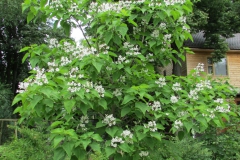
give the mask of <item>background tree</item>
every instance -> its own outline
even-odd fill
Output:
[[[213,60],[216,62],[221,60],[225,55],[225,54],[229,49],[228,45],[225,40],[230,37],[232,37],[234,33],[240,32],[240,1],[238,0],[232,1],[234,0],[194,0],[193,3],[193,10],[192,14],[187,17],[187,24],[190,26],[192,34],[199,32],[204,32],[204,36],[206,39],[204,44],[206,48],[211,48],[215,50],[212,52]],[[176,63],[173,63],[173,75],[181,75],[180,65]]]

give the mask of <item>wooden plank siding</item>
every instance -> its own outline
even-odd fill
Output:
[[[226,53],[227,65],[228,76],[215,76],[213,77],[220,78],[229,78],[229,83],[234,86],[240,88],[240,50],[231,50]],[[207,57],[211,57],[211,52],[214,50],[206,49],[192,49],[192,51],[196,54],[186,54],[186,58],[187,74],[189,74],[191,70],[195,68],[198,64],[199,63],[203,63],[204,65],[204,70],[207,71]]]

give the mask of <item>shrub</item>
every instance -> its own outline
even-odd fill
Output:
[[[18,128],[18,132],[20,133],[20,138],[12,138],[12,141],[10,141],[3,145],[0,149],[0,159],[3,160],[51,160],[53,155],[52,148],[48,140],[49,135],[39,132],[34,129],[30,129],[23,127],[25,128]]]

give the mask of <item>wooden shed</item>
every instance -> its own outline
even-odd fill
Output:
[[[230,49],[226,54],[222,61],[217,63],[213,63],[211,58],[211,54],[214,50],[210,48],[204,48],[204,42],[205,40],[203,31],[199,33],[193,35],[193,42],[189,41],[185,42],[185,46],[189,47],[194,53],[195,54],[190,54],[186,53],[186,60],[184,64],[183,63],[182,75],[186,75],[200,63],[204,63],[204,71],[208,74],[214,77],[219,78],[224,78],[228,79],[229,83],[235,87],[240,89],[240,33],[236,34],[234,34],[234,37],[226,39],[226,43],[227,42]],[[240,97],[235,100],[240,101]]]
[[[194,52],[194,54],[190,54],[186,53],[186,60],[184,65],[186,65],[186,69],[184,74],[186,75],[200,63],[204,63],[204,69],[206,73],[213,76],[213,77],[222,78],[228,78],[231,85],[235,86],[239,88],[240,88],[240,32],[239,34],[235,34],[233,38],[229,38],[225,41],[227,42],[230,49],[226,54],[222,61],[217,63],[213,63],[211,59],[211,54],[214,50],[210,48],[204,48],[203,46],[205,39],[203,36],[204,35],[201,31],[200,33],[196,34],[193,35],[194,42],[188,41],[184,45],[188,47]]]

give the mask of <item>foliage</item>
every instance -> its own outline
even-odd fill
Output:
[[[213,159],[218,160],[238,160],[240,157],[240,139],[239,135],[240,133],[239,122],[239,118],[235,120],[231,120],[231,123],[227,123],[226,128],[223,129],[209,128],[203,135],[198,138],[205,143],[207,148],[212,152],[212,155]],[[238,110],[239,112],[239,108],[237,108]]]
[[[230,0],[202,0],[200,1],[195,1],[193,8],[194,11],[192,15],[188,17],[188,23],[191,27],[192,32],[197,32],[201,31],[205,33],[205,39],[206,37],[205,47],[214,49],[213,55],[214,61],[218,61],[225,56],[225,54],[229,49],[227,43],[225,42],[226,38],[232,37],[234,33],[240,33],[240,19],[239,15],[240,7],[240,1],[238,0],[234,1]]]
[[[31,8],[28,14],[28,21],[34,20],[34,16],[39,17],[57,18],[55,25],[59,22],[68,33],[72,24],[72,18],[77,20],[79,28],[89,24],[87,33],[91,33],[92,37],[86,37],[85,43],[77,45],[74,41],[50,39],[49,45],[33,45],[23,48],[20,52],[27,52],[25,57],[31,56],[29,60],[32,69],[30,77],[20,84],[21,93],[14,98],[13,105],[21,101],[21,104],[14,112],[19,113],[21,118],[18,122],[33,125],[37,122],[48,121],[52,124],[49,128],[54,148],[54,155],[53,159],[58,160],[67,157],[71,159],[84,159],[93,153],[101,153],[111,159],[140,159],[148,157],[157,141],[161,143],[163,139],[167,140],[175,133],[181,138],[192,130],[201,133],[211,126],[224,127],[222,116],[227,120],[236,115],[230,108],[234,105],[231,98],[235,95],[234,88],[218,80],[211,80],[208,76],[198,77],[204,66],[200,65],[187,77],[164,76],[157,74],[156,63],[161,66],[168,64],[171,60],[178,62],[173,55],[183,56],[183,41],[190,37],[184,17],[190,13],[192,5],[190,1],[166,1],[159,3],[160,1],[147,1],[121,2],[99,1],[90,3],[89,1],[54,1],[48,5],[48,1],[26,0],[23,5],[23,9]],[[177,45],[178,51],[170,47],[171,42]]]
[[[0,154],[0,159],[3,160],[25,160],[29,159],[36,160],[48,160],[52,159],[52,153],[53,155],[52,147],[49,142],[47,134],[44,134],[33,129],[29,129],[24,127],[25,128],[18,128],[18,132],[19,132],[21,137],[17,139],[13,138],[11,142],[5,143],[2,147],[1,145]]]
[[[206,145],[202,142],[189,136],[187,136],[182,139],[182,140],[174,139],[170,141],[163,140],[163,141],[156,145],[156,150],[154,150],[152,155],[151,158],[153,160],[157,160],[155,159],[162,160],[196,160],[194,159],[203,160],[211,160],[212,154],[208,148],[206,148]]]
[[[27,12],[22,12],[21,5],[23,2],[23,0],[1,0],[0,3],[0,58],[0,82],[4,84],[8,84],[14,96],[16,93],[18,82],[22,81],[30,75],[28,73],[30,69],[28,65],[28,62],[22,63],[22,59],[24,55],[23,53],[19,53],[19,51],[22,47],[27,46],[33,44],[39,44],[46,43],[47,38],[51,38],[52,37],[61,39],[65,37],[63,33],[63,30],[59,29],[53,30],[51,23],[43,23],[39,21],[32,23],[27,24]]]
[[[0,119],[7,119],[11,118],[13,110],[11,107],[12,99],[13,99],[13,95],[9,86],[7,85],[5,85],[0,82]],[[1,139],[0,144],[4,143],[10,136],[11,132],[7,127],[7,126],[9,123],[8,122],[4,122],[0,121],[0,127],[2,122],[3,123],[1,137],[0,137]]]

